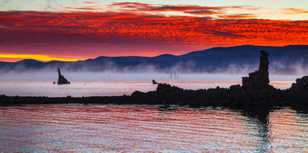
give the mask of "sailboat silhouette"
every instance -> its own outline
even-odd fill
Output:
[[[58,68],[58,78],[57,85],[63,85],[70,84],[70,80],[69,82],[62,74],[60,68]]]

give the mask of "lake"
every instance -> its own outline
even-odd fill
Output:
[[[300,113],[288,108],[273,110],[268,117],[268,122],[263,122],[255,118],[248,116],[241,112],[222,108],[203,108],[173,107],[167,110],[159,106],[135,105],[92,105],[64,104],[62,105],[28,105],[20,106],[0,107],[0,152],[35,152],[39,153],[56,152],[78,152],[82,153],[87,152],[125,152],[129,153],[144,152],[186,153],[195,152],[249,152],[253,153],[268,152],[274,152],[299,153],[308,151],[308,114]]]
[[[228,87],[232,85],[241,83],[241,78],[247,74],[208,74],[204,73],[196,74],[191,73],[179,74],[175,76],[170,76],[169,74],[161,73],[75,73],[67,73],[67,78],[73,83],[70,85],[58,86],[53,84],[53,80],[58,79],[55,74],[48,72],[32,72],[34,73],[6,74],[1,74],[0,79],[0,94],[4,94],[10,96],[39,96],[60,97],[73,96],[77,97],[86,96],[120,96],[125,94],[128,95],[137,90],[145,92],[157,89],[156,85],[152,85],[152,79],[159,81],[157,82],[167,83],[187,89],[193,89],[216,88],[217,86],[224,87]],[[273,75],[271,78],[271,83],[274,87],[282,89],[289,88],[298,76],[287,76]]]
[[[114,105],[26,105],[20,106],[0,107],[0,152],[36,152],[40,153],[49,152],[126,152],[130,153],[143,152],[188,153],[193,152],[283,152],[308,152],[308,115],[287,108],[273,111],[269,114],[268,123],[249,116],[241,112],[228,109],[174,107],[170,110],[164,107],[141,105],[126,105],[122,106]],[[69,73],[65,75],[72,81],[71,85],[60,86],[54,85],[52,80],[56,79],[55,75],[46,73],[22,74],[1,74],[0,83],[0,94],[26,96],[47,96],[51,97],[78,96],[111,96],[129,94],[136,90],[145,91],[155,90],[157,85],[152,85],[151,80],[154,79],[160,82],[169,83],[187,89],[199,89],[221,87],[228,87],[234,84],[240,84],[242,75],[182,74],[178,76],[170,76],[166,74],[137,73],[131,74],[124,73],[116,74],[95,74],[81,73],[75,74]],[[270,83],[277,88],[285,89],[291,86],[297,76],[273,76]]]

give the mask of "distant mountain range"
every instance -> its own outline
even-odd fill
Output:
[[[259,52],[260,50],[264,50],[268,52],[270,56],[270,68],[273,73],[286,73],[288,74],[305,71],[306,67],[308,67],[308,46],[288,46],[280,47],[258,46],[244,45],[246,46],[226,47],[220,47],[197,51],[178,56],[167,54],[154,57],[139,57],[135,56],[119,57],[106,57],[102,56],[94,59],[90,59],[76,62],[63,62],[59,61],[43,62],[32,60],[24,60],[13,63],[5,62],[0,62],[0,71],[4,72],[11,71],[36,71],[46,69],[52,69],[56,70],[57,66],[69,71],[104,71],[108,70],[119,71],[145,71],[154,70],[162,72],[223,72],[230,71],[237,72],[239,71],[255,69],[258,64]]]

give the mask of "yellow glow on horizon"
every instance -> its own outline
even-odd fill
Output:
[[[73,58],[57,57],[53,57],[46,55],[30,54],[0,54],[0,60],[3,59],[31,59],[45,62],[50,61],[61,61],[72,62],[77,61],[82,59]]]

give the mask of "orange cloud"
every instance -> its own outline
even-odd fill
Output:
[[[234,19],[232,20],[236,19],[234,20],[239,19],[237,20],[242,19],[255,19],[258,17],[253,14],[234,14],[232,15],[220,15],[219,17],[222,19]]]
[[[308,14],[308,9],[304,9],[294,8],[287,8],[286,10],[285,8],[285,13],[288,14]]]
[[[63,61],[72,62],[80,60],[81,59],[71,58],[56,57],[52,57],[47,55],[43,55],[27,54],[0,54],[0,60],[2,59],[8,61],[15,61],[19,59],[32,59],[46,62],[47,61]]]

